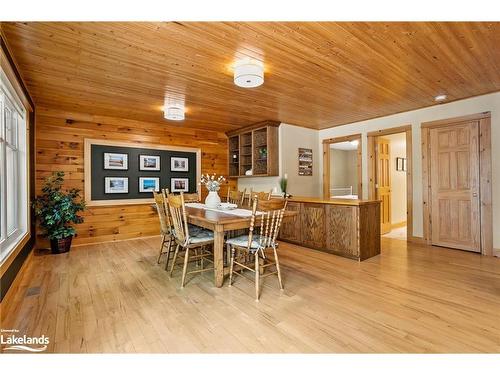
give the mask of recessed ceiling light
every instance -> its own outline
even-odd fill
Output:
[[[441,101],[443,101],[447,99],[447,95],[445,94],[441,94],[436,96],[435,96],[434,100],[438,102]]]
[[[237,86],[247,88],[252,88],[257,87],[263,84],[264,80],[264,68],[262,62],[255,60],[247,58],[242,60],[237,61],[234,67],[234,82]]]

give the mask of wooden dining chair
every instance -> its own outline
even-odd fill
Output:
[[[235,190],[237,191],[234,191],[228,190],[227,202],[230,203],[235,204],[239,207],[243,206],[244,201],[246,192],[246,189],[242,191]]]
[[[244,205],[245,205],[249,208],[253,207],[252,206],[253,189],[249,187],[248,194],[245,195],[244,201]],[[246,188],[245,191],[246,193]],[[246,203],[245,201],[246,199]]]
[[[269,192],[255,192],[252,194],[252,198],[256,198],[260,201],[270,200],[271,199],[272,191],[271,189]]]
[[[213,247],[214,239],[214,235],[212,231],[198,227],[198,230],[192,230],[188,224],[184,198],[184,195],[181,191],[180,195],[167,194],[167,200],[173,227],[174,238],[177,245],[175,251],[170,271],[171,277],[176,263],[177,257],[183,258],[183,267],[181,283],[181,289],[185,284],[185,279],[187,274],[198,273],[215,269],[213,268],[213,252],[208,248]],[[190,261],[199,261],[200,265],[200,269],[187,272],[187,266]],[[212,263],[212,267],[204,268],[204,260]]]
[[[160,225],[160,233],[162,237],[160,247],[160,251],[157,260],[158,265],[162,255],[167,253],[166,268],[168,265],[171,253],[172,246],[174,245],[174,240],[171,223],[166,202],[166,195],[164,190],[161,192],[153,192],[156,209],[159,217]]]
[[[227,246],[230,248],[231,256],[229,278],[229,284],[231,287],[235,270],[235,265],[240,266],[240,271],[239,275],[244,276],[243,271],[248,270],[254,273],[256,300],[258,302],[260,295],[260,279],[270,275],[277,274],[280,289],[283,290],[283,286],[277,250],[278,245],[276,241],[281,225],[283,217],[287,204],[287,200],[276,199],[261,201],[254,198],[252,208],[252,214],[250,228],[248,235],[231,238],[226,241]],[[274,259],[269,258],[267,253],[272,249]],[[266,272],[267,268],[274,266],[275,270]],[[253,258],[254,267],[248,260]]]
[[[184,202],[187,203],[193,203],[200,202],[200,198],[198,193],[185,193],[184,196]]]

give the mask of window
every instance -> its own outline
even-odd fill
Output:
[[[28,224],[28,204],[27,161],[27,140],[26,111],[3,71],[0,69],[0,265],[22,239],[27,232]]]

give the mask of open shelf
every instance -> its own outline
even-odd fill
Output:
[[[245,129],[234,131],[228,133],[229,141],[229,172],[230,176],[235,177],[278,176],[278,122],[265,121],[261,123],[253,125]],[[252,175],[248,176],[246,174],[247,170],[252,170]]]

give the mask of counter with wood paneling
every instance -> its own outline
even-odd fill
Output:
[[[284,219],[280,233],[280,239],[284,241],[346,257],[359,260],[364,260],[374,256],[380,254],[380,202],[376,200],[327,199],[300,197],[292,197],[288,203],[287,210],[299,212],[296,216]]]

